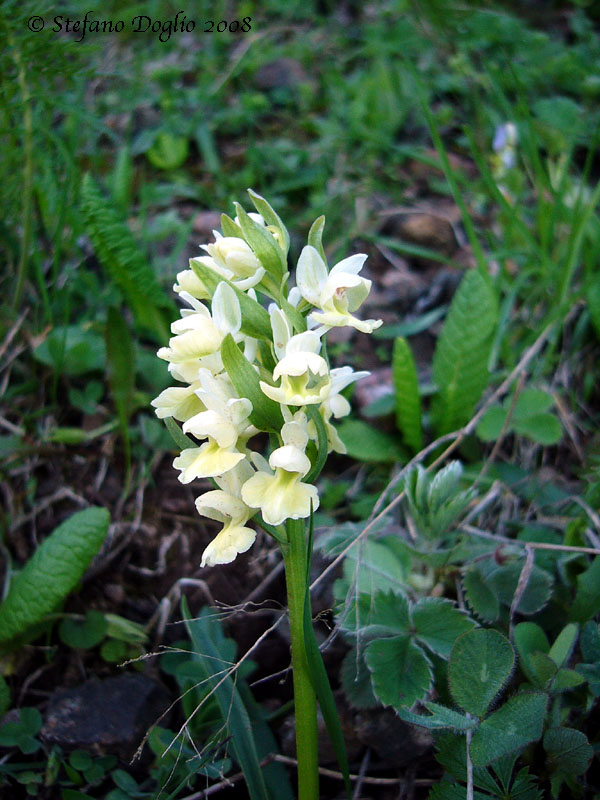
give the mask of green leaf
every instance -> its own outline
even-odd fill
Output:
[[[391,638],[378,639],[369,643],[365,650],[365,658],[372,675],[372,685],[375,694],[382,704],[397,709],[403,706],[410,708],[414,703],[424,698],[432,686],[432,675],[431,664],[421,649],[407,636],[399,636]]]
[[[485,719],[473,735],[470,750],[471,758],[474,766],[482,767],[510,753],[521,750],[530,743],[539,739],[542,735],[548,697],[542,693],[522,693],[512,697],[498,710]]]
[[[533,388],[523,389],[514,404],[513,416],[513,420],[522,420],[542,414],[548,411],[554,404],[554,398],[548,393],[542,390]],[[504,406],[507,411],[513,405],[513,394],[505,400]]]
[[[556,664],[559,668],[565,666],[569,659],[576,643],[579,631],[579,626],[574,623],[568,623],[562,630],[554,642],[549,652],[549,656]]]
[[[81,210],[86,230],[98,259],[112,281],[121,291],[132,310],[137,324],[142,328],[154,333],[158,341],[167,341],[169,334],[168,320],[176,317],[176,306],[168,299],[159,283],[145,255],[140,249],[125,221],[115,206],[105,199],[92,177],[88,173],[83,180],[81,195]]]
[[[529,654],[527,660],[533,677],[532,680],[535,686],[541,689],[546,689],[550,681],[554,679],[557,673],[557,667],[553,660],[546,654],[538,651]]]
[[[76,586],[95,555],[100,549],[106,536],[110,519],[109,512],[105,508],[92,507],[76,513],[56,528],[38,548],[20,573],[12,581],[9,593],[0,606],[0,641],[5,641],[25,632],[31,626],[39,622],[56,607]]]
[[[194,660],[205,683],[204,688],[211,688],[219,708],[222,720],[231,735],[231,752],[243,771],[249,796],[253,800],[271,800],[266,784],[254,735],[254,728],[258,727],[258,720],[252,720],[232,677],[215,674],[222,668],[223,663],[228,664],[230,658],[224,658],[219,648],[219,640],[224,638],[219,625],[215,626],[215,622],[209,609],[205,609],[199,617],[192,619],[184,597],[182,603],[183,618],[194,649]]]
[[[546,731],[543,740],[543,744],[547,754],[547,764],[552,772],[559,772],[575,776],[584,774],[587,770],[594,753],[593,749],[584,733],[578,730],[566,727],[555,727]]]
[[[115,639],[107,639],[102,644],[100,651],[101,658],[108,663],[114,664],[118,664],[124,661],[128,655],[128,647],[126,643]]]
[[[561,439],[563,435],[563,431],[561,423],[555,415],[550,413],[541,413],[522,419],[514,419],[511,426],[515,432],[521,435],[526,436],[534,441],[546,446],[557,444]]]
[[[170,435],[178,449],[184,450],[185,449],[195,447],[197,446],[194,440],[185,434],[183,432],[175,420],[171,417],[165,417],[163,421]]]
[[[92,758],[88,752],[81,749],[77,749],[70,754],[69,759],[70,765],[75,769],[81,771],[88,769],[92,764]]]
[[[428,795],[428,800],[465,800],[466,792],[465,787],[457,783],[449,783],[444,781],[433,786]],[[473,800],[489,800],[490,796],[486,793],[484,793],[474,790],[473,795]]]
[[[568,691],[586,682],[586,677],[578,671],[564,668],[560,668],[556,673],[549,688],[550,693],[553,695],[560,693],[564,691]]]
[[[121,435],[124,443],[127,461],[129,458],[129,429],[128,422],[132,409],[135,375],[135,356],[133,343],[128,326],[122,314],[111,306],[108,311],[105,333],[108,381],[118,415]]]
[[[289,234],[286,227],[278,215],[272,207],[262,196],[248,188],[248,193],[257,211],[263,218],[268,226],[274,227],[280,232],[284,244],[283,249],[285,257],[289,251],[290,239]]]
[[[407,454],[395,438],[377,429],[358,419],[346,419],[338,426],[338,433],[347,450],[349,456],[361,461],[379,463],[402,462],[407,460]]]
[[[492,622],[498,619],[500,608],[499,602],[495,593],[491,590],[477,566],[469,566],[464,574],[463,585],[466,599],[473,612],[480,618],[488,622]]]
[[[451,729],[457,732],[463,732],[477,727],[479,723],[477,719],[470,718],[456,711],[433,702],[425,703],[425,707],[432,715],[424,715],[411,712],[404,708],[398,709],[398,715],[404,721],[413,724],[419,725],[428,729],[435,730]]]
[[[340,671],[340,680],[345,693],[352,706],[358,709],[368,709],[377,707],[379,703],[373,692],[371,681],[371,674],[363,657],[356,648],[352,648],[344,657]]]
[[[125,426],[131,410],[135,375],[135,356],[132,338],[127,324],[121,312],[111,306],[108,311],[106,326],[106,334],[107,370],[109,383],[120,419]]]
[[[79,376],[90,372],[103,370],[106,362],[106,355],[105,344],[101,336],[84,324],[55,327],[43,341],[33,349],[33,355],[36,360],[67,376]]]
[[[497,440],[503,430],[507,415],[506,411],[501,405],[496,405],[489,408],[482,417],[476,429],[477,436],[483,441],[488,442]]]
[[[477,270],[466,273],[453,299],[441,334],[436,345],[433,362],[433,377],[439,391],[432,408],[436,431],[440,435],[458,428],[468,420],[489,379],[488,363],[497,322],[497,307],[495,294],[489,284]]]
[[[447,305],[442,305],[413,319],[398,324],[386,325],[374,331],[372,335],[376,339],[394,339],[398,337],[410,337],[428,329],[447,312]]]
[[[226,214],[221,214],[221,226],[223,234],[226,237],[240,238],[243,239],[243,233],[239,225]]]
[[[580,647],[582,655],[584,661],[589,663],[600,662],[600,632],[598,624],[593,621],[588,621],[582,629],[580,640]]]
[[[259,376],[240,350],[232,337],[229,333],[224,339],[221,346],[221,355],[225,369],[232,383],[240,397],[249,399],[253,407],[250,417],[251,423],[261,430],[279,433],[283,425],[283,419],[279,405],[265,395],[261,389]]]
[[[397,338],[394,343],[392,362],[392,374],[395,396],[396,424],[406,444],[415,452],[420,452],[423,443],[421,417],[421,406],[419,394],[418,379],[416,367],[409,344],[404,338]]]
[[[0,674],[0,718],[6,713],[10,706],[10,690],[4,676]]]
[[[577,576],[577,592],[573,603],[571,606],[569,616],[572,621],[583,623],[596,615],[600,609],[600,556],[596,556],[587,570]]]
[[[107,624],[105,616],[102,612],[95,610],[91,610],[86,613],[84,620],[68,617],[62,620],[59,626],[58,632],[61,639],[67,646],[74,648],[85,649],[89,649],[96,646],[104,639],[107,629]]]
[[[245,240],[265,269],[275,280],[278,286],[287,269],[286,260],[283,252],[270,232],[259,223],[253,220],[238,203],[234,203],[237,215]]]
[[[349,606],[338,621],[341,630],[348,634],[360,636],[361,640],[400,634],[406,635],[410,634],[410,614],[408,600],[403,595],[395,594],[391,591],[363,591],[358,595],[358,599]]]
[[[130,148],[126,145],[122,145],[119,149],[116,157],[111,179],[111,190],[112,196],[116,204],[122,209],[127,212],[131,205],[131,200],[133,173],[133,163]]]
[[[519,613],[528,615],[536,613],[544,607],[550,600],[554,583],[552,575],[547,571],[538,566],[534,565],[528,580],[527,585],[520,598],[517,609]],[[490,587],[496,594],[501,602],[510,607],[516,592],[523,565],[523,558],[501,565],[494,565],[493,570],[488,577]]]
[[[419,600],[412,609],[412,622],[416,637],[432,651],[443,658],[448,658],[457,638],[475,627],[475,623],[445,598],[437,598],[430,597]]]
[[[151,164],[159,169],[166,170],[173,170],[178,168],[183,165],[188,156],[189,148],[189,144],[187,139],[181,136],[177,136],[166,131],[158,134],[152,147],[148,150],[146,154]]]
[[[496,630],[477,629],[464,634],[458,638],[452,650],[448,666],[448,676],[450,692],[456,703],[466,711],[482,718],[490,704],[506,684],[514,666],[515,656],[510,642]]]
[[[225,282],[235,291],[240,307],[242,321],[241,328],[242,333],[252,337],[270,341],[272,333],[269,314],[260,304],[246,293],[239,290],[233,283],[219,275],[212,269],[194,259],[190,259],[190,267],[206,287],[212,296],[221,282]]]
[[[326,255],[322,243],[322,239],[325,222],[325,216],[321,215],[312,224],[308,234],[308,245],[315,248],[325,263],[327,263]]]
[[[344,577],[348,585],[352,587],[352,592],[366,593],[372,596],[377,592],[386,592],[390,590],[396,593],[403,593],[406,589],[406,581],[410,565],[407,559],[403,559],[385,544],[368,537],[349,551],[344,561],[343,570]]]
[[[585,298],[587,302],[590,318],[597,337],[600,341],[600,284],[598,281],[592,280],[588,285],[586,289]]]
[[[538,662],[532,660],[532,655],[536,653],[547,654],[550,646],[545,633],[537,624],[530,622],[522,622],[515,626],[513,635],[514,641],[519,657],[519,664],[523,672],[530,682],[543,687],[548,679],[548,675],[541,683],[542,677],[538,670]]]

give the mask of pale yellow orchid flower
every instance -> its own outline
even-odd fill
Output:
[[[317,488],[301,481],[311,468],[310,461],[303,451],[309,438],[306,429],[306,418],[302,421],[292,421],[284,424],[282,430],[283,446],[275,450],[271,455],[267,466],[263,458],[254,456],[260,470],[242,486],[242,499],[249,507],[260,508],[264,521],[272,525],[279,525],[287,519],[296,519],[310,517],[311,509],[316,510],[320,504]]]
[[[319,310],[311,313],[309,319],[313,322],[327,327],[350,326],[364,333],[370,333],[382,324],[381,320],[360,320],[351,313],[357,310],[369,294],[371,281],[358,276],[367,257],[363,254],[357,254],[338,262],[328,274],[327,266],[316,249],[309,245],[303,248],[297,265],[296,276],[297,287],[305,300]]]
[[[198,512],[205,517],[224,523],[223,528],[204,550],[200,567],[231,563],[238,554],[245,552],[253,545],[257,533],[244,525],[256,512],[248,507],[242,500],[223,490],[214,490],[204,494],[195,501]]]
[[[187,386],[179,387],[170,387],[162,391],[156,398],[151,401],[151,404],[155,409],[156,416],[160,419],[171,417],[183,422],[206,408],[196,393],[196,390],[201,388],[201,382],[197,381]]]
[[[160,348],[157,356],[169,362],[169,369],[176,379],[185,382],[192,383],[198,379],[199,368],[205,367],[217,372],[222,369],[220,354],[221,343],[227,334],[237,335],[241,326],[241,313],[238,299],[233,289],[222,281],[215,291],[212,303],[212,312],[203,304],[187,293],[182,293],[182,297],[192,305],[192,309],[183,309],[181,318],[171,324],[171,330],[175,335],[169,341],[169,346]]]
[[[331,384],[328,365],[324,358],[318,354],[321,344],[319,337],[315,332],[307,331],[291,337],[285,346],[285,355],[277,364],[273,372],[274,381],[281,379],[280,387],[275,387],[261,380],[260,386],[265,395],[277,402],[286,405],[299,406],[320,403],[328,396]]]

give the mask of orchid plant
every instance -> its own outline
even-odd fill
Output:
[[[328,269],[322,244],[323,216],[314,222],[295,269],[296,286],[290,289],[288,265],[289,235],[282,221],[266,200],[252,191],[248,192],[258,213],[247,213],[236,203],[236,219],[222,215],[222,233],[214,231],[215,242],[201,246],[206,254],[190,260],[190,268],[178,274],[174,289],[188,306],[171,326],[173,337],[158,353],[180,386],[165,389],[153,402],[157,416],[183,422],[183,433],[194,437],[173,462],[182,483],[211,478],[215,488],[196,498],[197,512],[224,525],[203,553],[201,566],[228,564],[251,547],[256,537],[251,521],[279,542],[285,562],[292,644],[299,793],[301,800],[318,799],[317,723],[316,710],[317,694],[343,769],[347,772],[341,735],[332,700],[312,628],[308,587],[313,528],[305,523],[319,506],[319,494],[315,483],[329,452],[345,453],[345,447],[331,421],[350,414],[350,404],[340,392],[369,373],[347,367],[330,369],[324,336],[332,327],[349,326],[368,334],[381,325],[381,320],[361,320],[354,315],[369,293],[371,282],[359,275],[367,256],[354,254]],[[260,433],[267,433],[272,446],[268,458],[251,444]]]

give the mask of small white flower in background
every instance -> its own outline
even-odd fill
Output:
[[[225,565],[250,548],[257,533],[247,525],[252,518],[267,525],[280,526],[289,519],[304,519],[320,506],[317,487],[303,480],[314,468],[306,451],[309,438],[319,448],[319,430],[327,434],[327,451],[346,452],[332,421],[350,413],[350,403],[340,392],[369,373],[353,371],[349,366],[330,369],[321,339],[330,328],[345,325],[370,334],[382,321],[359,319],[353,315],[369,294],[371,282],[359,275],[367,256],[357,255],[342,260],[330,270],[316,248],[309,244],[302,251],[296,271],[297,285],[289,293],[280,287],[289,240],[285,227],[263,198],[250,193],[254,203],[265,215],[249,213],[250,223],[240,206],[234,222],[244,236],[224,236],[215,231],[215,242],[201,246],[207,255],[190,260],[192,268],[178,273],[174,289],[188,306],[171,326],[169,345],[157,351],[175,379],[186,385],[165,389],[152,403],[159,418],[174,418],[183,423],[183,432],[199,440],[198,446],[191,442],[173,462],[181,482],[187,484],[198,478],[210,478],[217,486],[196,499],[199,514],[222,523],[222,529],[204,551],[201,566]],[[249,442],[259,431],[266,431],[277,442],[268,460],[249,446]],[[264,265],[258,257],[264,237],[257,224],[272,235],[282,254],[283,262],[267,247]],[[269,309],[271,336],[265,331],[264,314],[256,290],[272,300]],[[231,351],[231,337],[250,366],[244,370]],[[306,417],[311,405],[320,416]],[[247,334],[260,330],[259,339]],[[221,281],[210,280],[208,270]],[[241,305],[239,292],[248,299]],[[265,217],[277,224],[267,226]]]
[[[309,245],[303,248],[298,263],[296,273],[297,286],[304,299],[319,310],[309,315],[314,322],[328,327],[351,326],[364,333],[370,333],[382,324],[382,320],[360,320],[352,315],[360,306],[369,294],[371,281],[358,276],[367,256],[358,254],[345,259],[334,266],[329,273],[323,260],[315,248]]]
[[[503,170],[508,170],[514,167],[516,163],[516,156],[518,140],[518,131],[513,122],[508,122],[498,126],[495,131],[492,147],[497,156]]]

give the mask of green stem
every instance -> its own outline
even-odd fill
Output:
[[[316,697],[309,673],[304,633],[305,602],[309,602],[307,591],[307,543],[303,520],[290,520],[286,524],[288,534],[289,544],[283,548],[285,565],[292,650],[292,659],[296,728],[296,749],[298,765],[298,800],[319,800]]]

